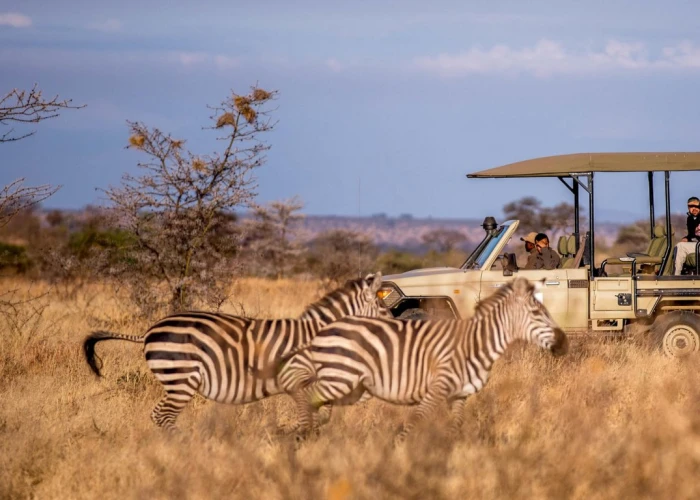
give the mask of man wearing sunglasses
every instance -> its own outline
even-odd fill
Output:
[[[697,242],[700,241],[700,199],[696,197],[690,197],[688,201],[687,235],[676,245],[675,275],[680,275],[685,260],[688,255],[694,253]]]

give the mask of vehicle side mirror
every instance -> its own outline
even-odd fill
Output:
[[[516,255],[513,253],[504,253],[503,258],[503,276],[512,276],[518,269],[516,258]]]

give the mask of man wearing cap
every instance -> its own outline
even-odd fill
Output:
[[[533,234],[535,236],[531,239],[534,241],[534,248],[530,254],[526,265],[524,269],[548,269],[546,270],[556,269],[560,263],[560,257],[549,245],[549,240],[546,234],[542,233],[529,233],[526,238],[530,239]]]
[[[524,237],[519,238],[521,241],[525,242],[525,250],[528,256],[528,264],[530,260],[530,257],[535,250],[535,238],[537,234],[536,232],[530,232]],[[527,267],[524,268],[527,269]]]
[[[688,201],[687,234],[676,246],[675,271],[675,275],[680,275],[685,260],[688,255],[694,253],[697,242],[700,241],[700,199],[696,197],[690,197]]]

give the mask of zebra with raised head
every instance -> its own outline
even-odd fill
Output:
[[[519,278],[503,286],[494,294],[478,303],[473,317],[467,320],[409,320],[354,318],[344,318],[321,330],[309,344],[283,356],[280,376],[284,378],[286,372],[300,379],[310,379],[316,374],[312,382],[296,395],[300,429],[306,434],[315,423],[314,414],[323,405],[352,404],[373,396],[392,403],[417,406],[397,438],[402,441],[413,427],[440,404],[449,403],[452,419],[452,431],[456,432],[463,423],[463,409],[466,398],[482,389],[486,383],[493,364],[513,341],[521,339],[535,344],[557,355],[564,354],[568,347],[567,337],[534,295],[535,289],[526,279]],[[312,373],[304,376],[304,369]],[[262,373],[263,378],[272,374]]]
[[[279,358],[298,347],[309,343],[321,328],[336,320],[349,316],[391,317],[390,312],[380,304],[377,293],[381,285],[381,272],[364,278],[352,280],[309,306],[298,319],[263,320],[240,317],[221,313],[189,312],[167,316],[150,327],[142,337],[99,331],[91,333],[84,341],[83,347],[86,360],[94,373],[100,377],[100,369],[95,351],[96,342],[111,339],[125,340],[144,344],[144,353],[148,367],[163,386],[165,394],[153,410],[151,417],[158,426],[174,430],[177,416],[197,392],[206,398],[222,403],[237,404],[253,402],[275,394],[294,391],[307,381],[298,378],[298,385],[282,387],[275,378],[263,380],[253,375],[254,370],[277,362]]]

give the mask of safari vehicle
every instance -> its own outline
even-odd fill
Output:
[[[384,277],[384,283],[379,295],[397,318],[431,317],[444,318],[467,318],[473,314],[475,304],[518,275],[533,282],[542,281],[540,299],[567,334],[592,335],[598,334],[621,335],[643,332],[668,355],[679,357],[700,350],[700,303],[699,248],[690,257],[681,276],[673,276],[674,249],[670,219],[670,172],[700,170],[700,152],[688,153],[590,153],[543,157],[468,174],[467,178],[556,178],[574,195],[574,233],[560,238],[556,248],[562,256],[559,268],[551,270],[527,270],[518,268],[514,254],[503,252],[518,228],[518,219],[497,223],[493,217],[486,217],[483,224],[484,238],[460,268],[426,268]],[[604,259],[599,266],[595,266],[595,211],[594,174],[609,172],[647,172],[648,180],[650,242],[646,252]],[[664,176],[665,224],[655,225],[654,175],[658,172]],[[581,232],[581,194],[587,195],[587,231]]]

